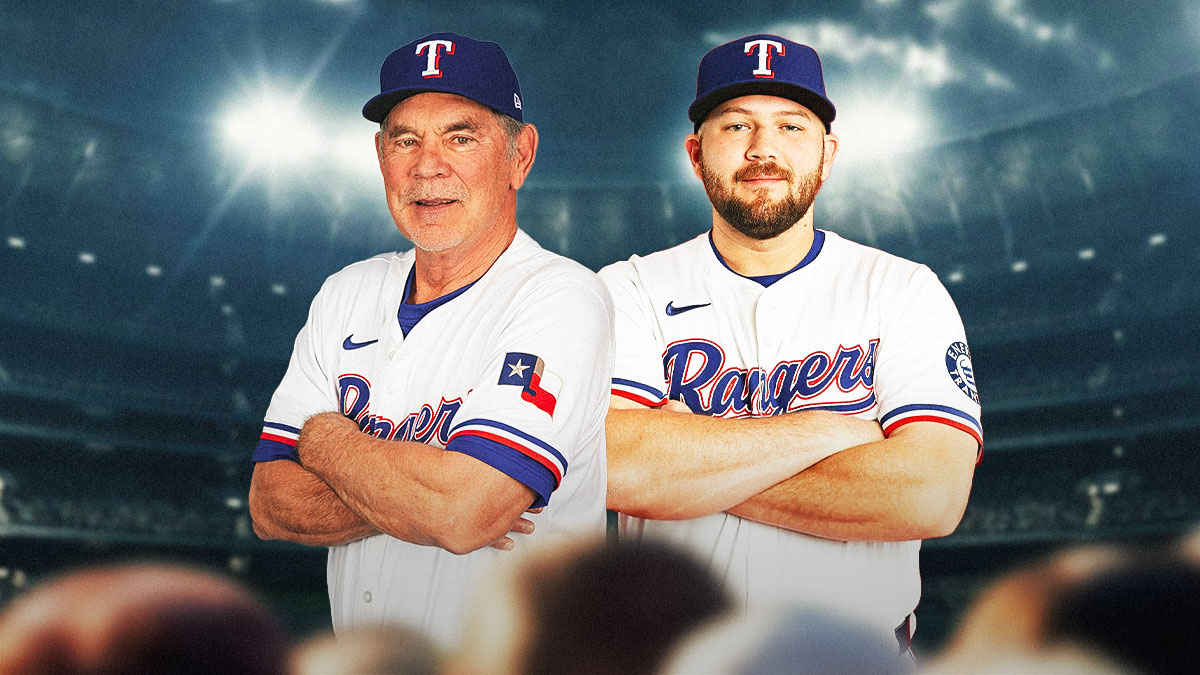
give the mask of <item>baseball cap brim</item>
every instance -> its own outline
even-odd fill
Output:
[[[809,89],[785,82],[753,81],[735,84],[716,90],[694,101],[688,109],[689,118],[697,128],[717,106],[726,101],[742,96],[757,94],[782,97],[795,101],[812,111],[824,124],[828,132],[837,112],[833,104],[819,94]]]
[[[367,102],[362,111],[363,116],[370,121],[382,124],[393,107],[405,99],[421,93],[437,92],[442,90],[428,88],[421,89],[403,89],[390,91],[377,95]],[[443,92],[447,94],[456,92]]]
[[[363,116],[371,122],[382,123],[393,108],[407,98],[423,93],[446,93],[458,95],[475,101],[495,112],[513,117],[512,111],[500,110],[489,105],[485,102],[456,91],[433,88],[419,88],[390,91],[376,96],[369,100],[362,110]]]

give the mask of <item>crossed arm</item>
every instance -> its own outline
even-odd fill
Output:
[[[531,533],[534,525],[520,516],[536,498],[530,487],[467,455],[419,443],[381,440],[360,431],[354,422],[332,411],[311,417],[303,426],[297,446],[300,464],[287,460],[264,461],[255,465],[250,492],[250,509],[256,534],[265,539],[284,539],[312,545],[336,546],[381,532],[415,544],[438,546],[459,555],[489,545],[502,549],[513,547],[508,532]]]
[[[966,508],[978,446],[969,434],[935,422],[913,422],[884,439],[876,422],[816,410],[765,418],[727,419],[693,415],[681,404],[671,403],[663,410],[646,409],[614,396],[607,423],[609,475],[608,508],[635,516],[656,519],[687,519],[724,511],[753,520],[820,537],[846,540],[899,541],[944,536],[953,531]]]

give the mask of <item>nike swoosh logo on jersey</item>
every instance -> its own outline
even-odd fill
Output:
[[[665,309],[667,316],[674,316],[695,309],[711,305],[711,303],[696,304],[679,307],[675,307],[672,301],[668,303]]]
[[[378,339],[362,342],[353,342],[352,340],[353,334],[346,336],[342,346],[344,350],[352,350],[367,346],[378,342]]]

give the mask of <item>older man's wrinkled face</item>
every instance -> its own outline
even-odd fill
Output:
[[[771,96],[752,95],[735,98],[716,107],[702,125],[693,161],[715,210],[728,224],[748,237],[761,240],[771,239],[788,230],[810,210],[829,169],[825,149],[824,124],[808,109],[788,99]]]
[[[429,252],[440,252],[474,244],[505,215],[509,200],[516,199],[511,188],[517,164],[508,151],[509,145],[505,132],[493,113],[483,105],[454,94],[428,92],[409,97],[396,105],[390,112],[377,138],[377,149],[389,209],[398,228],[419,249]]]

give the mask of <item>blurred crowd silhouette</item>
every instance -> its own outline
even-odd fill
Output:
[[[979,594],[944,647],[932,654],[916,653],[826,608],[782,604],[770,612],[745,615],[713,573],[684,553],[662,544],[621,545],[599,539],[563,542],[515,554],[474,602],[469,623],[456,645],[439,645],[407,627],[379,626],[343,633],[289,637],[276,616],[244,586],[214,572],[167,563],[137,562],[79,569],[47,579],[15,598],[0,614],[0,674],[236,673],[314,675],[320,673],[378,673],[456,675],[471,673],[565,674],[802,673],[1060,673],[1169,674],[1194,672],[1193,650],[1200,633],[1200,533],[1149,548],[1099,544],[1068,548],[1001,575]]]

